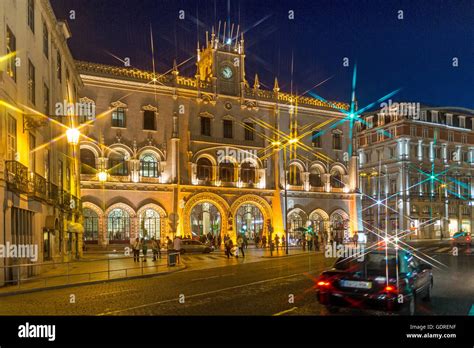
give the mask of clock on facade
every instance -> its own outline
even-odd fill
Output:
[[[221,76],[226,79],[230,79],[232,77],[233,73],[232,69],[229,66],[225,66],[221,68],[220,71]]]

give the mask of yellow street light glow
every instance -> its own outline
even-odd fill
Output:
[[[293,138],[288,141],[290,142],[288,143],[293,144],[298,142],[298,139],[297,138]]]
[[[78,129],[74,128],[69,128],[66,132],[67,142],[73,145],[77,145],[79,142],[80,133]]]
[[[279,141],[275,141],[271,143],[273,146],[280,146],[281,144],[281,142]]]
[[[100,182],[104,182],[107,181],[107,172],[103,170],[101,170],[98,174],[98,179]]]

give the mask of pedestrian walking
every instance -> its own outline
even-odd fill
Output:
[[[146,256],[147,256],[148,244],[146,239],[144,238],[143,237],[141,241],[141,245],[143,256],[143,261],[145,262],[147,261]]]
[[[258,235],[256,236],[255,237],[255,247],[258,248],[259,246],[260,239]]]
[[[217,239],[217,248],[221,248],[220,247],[222,243],[222,239],[220,233]]]
[[[313,239],[313,243],[314,245],[315,251],[319,251],[319,238],[317,234],[316,234]]]
[[[231,257],[229,256],[235,256],[232,253],[233,243],[231,239],[229,237],[225,243],[225,253],[228,259]]]
[[[264,235],[262,238],[262,248],[265,248],[267,243],[267,237]]]
[[[166,241],[166,246],[167,250],[172,250],[173,248],[173,242],[169,237],[168,235]]]
[[[356,248],[357,248],[358,244],[358,235],[357,231],[355,231],[353,237],[353,241]]]
[[[132,245],[133,254],[134,262],[139,262],[140,248],[140,242],[139,238],[136,238],[135,242]]]
[[[157,241],[154,237],[152,240],[151,248],[152,246],[153,257],[153,261],[155,261],[157,260],[157,256],[158,254],[158,258],[161,259],[161,243],[159,239]]]
[[[245,243],[244,238],[240,235],[237,240],[237,244],[238,248],[242,254],[242,257],[245,257],[244,249],[245,247]],[[238,254],[236,256],[238,259]]]
[[[280,239],[278,235],[275,236],[275,241],[276,251],[278,251],[279,243]]]
[[[308,251],[311,251],[312,249],[312,238],[309,234],[307,237],[307,245]]]

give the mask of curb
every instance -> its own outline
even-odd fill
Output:
[[[0,293],[0,297],[5,297],[23,294],[30,293],[52,290],[60,289],[79,286],[93,285],[103,283],[107,283],[111,282],[135,279],[148,278],[167,275],[185,270],[188,267],[183,263],[184,267],[172,271],[168,271],[160,273],[156,273],[143,275],[134,276],[117,278],[105,280],[100,280],[85,282],[71,284],[57,285],[49,287],[27,289],[15,291]]]

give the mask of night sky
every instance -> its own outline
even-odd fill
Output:
[[[293,92],[302,93],[326,79],[330,79],[312,91],[325,98],[349,102],[353,64],[357,62],[357,98],[361,107],[398,88],[403,90],[392,99],[396,101],[414,101],[433,106],[456,106],[474,108],[474,1],[424,1],[300,0],[296,1],[270,0],[91,0],[51,0],[57,19],[68,18],[70,9],[76,11],[76,20],[67,19],[73,34],[68,43],[76,59],[121,66],[120,61],[109,54],[131,58],[131,66],[152,70],[150,35],[150,24],[153,28],[156,71],[163,72],[169,70],[175,57],[179,63],[196,54],[197,39],[204,43],[205,33],[220,20],[238,24],[245,33],[247,81],[253,86],[254,74],[258,73],[262,87],[272,88],[274,77],[278,77],[281,89],[289,92],[293,80]],[[179,69],[182,75],[195,76],[194,58]],[[288,20],[288,10],[294,10],[295,20]],[[349,57],[350,67],[343,67],[343,57]],[[179,10],[185,10],[185,20],[178,19]],[[453,67],[453,56],[459,59],[459,67]],[[404,20],[398,20],[398,10],[403,10]]]

